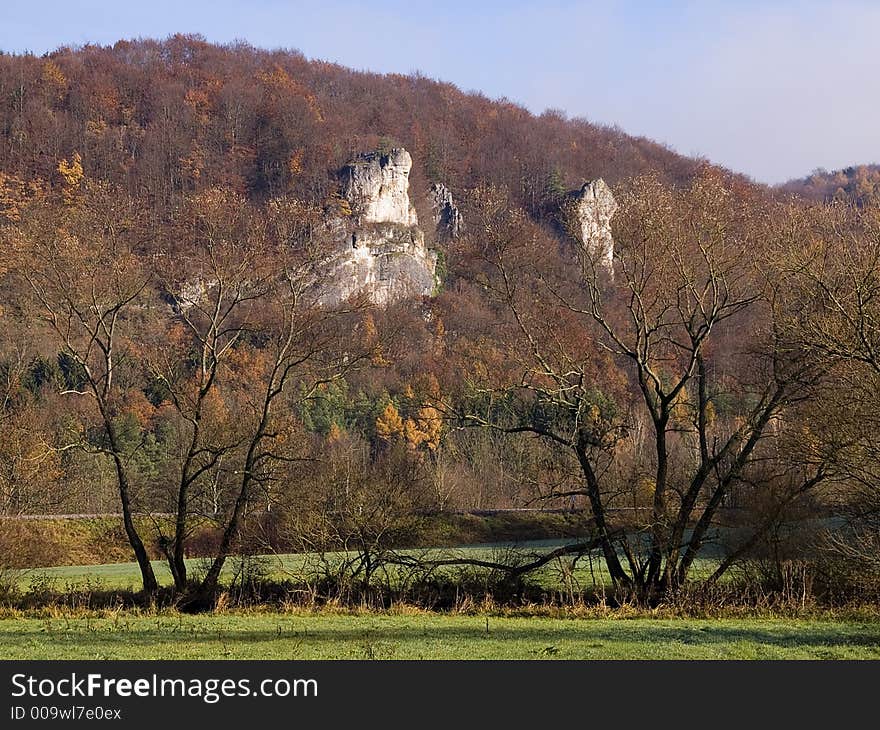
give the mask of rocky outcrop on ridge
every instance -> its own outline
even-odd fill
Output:
[[[342,194],[352,207],[352,211],[363,223],[391,223],[403,226],[418,226],[416,213],[409,199],[409,175],[412,165],[412,158],[404,148],[395,148],[386,154],[375,152],[361,154],[342,168],[340,175],[342,182]]]
[[[613,267],[614,245],[611,230],[611,219],[619,207],[609,187],[602,178],[594,180],[586,182],[579,190],[572,193],[574,214],[579,236],[579,242],[592,260],[610,271]]]
[[[430,295],[435,287],[436,253],[426,248],[424,232],[418,227],[418,217],[409,197],[409,175],[413,160],[404,148],[396,148],[385,154],[373,152],[360,155],[343,167],[340,176],[343,196],[350,206],[352,215],[331,220],[328,227],[338,249],[330,261],[324,301],[331,304],[359,294],[366,294],[373,303],[383,306],[401,299]]]

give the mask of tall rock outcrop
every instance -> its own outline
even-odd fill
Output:
[[[412,165],[412,158],[404,148],[395,148],[386,154],[375,152],[362,154],[347,164],[341,171],[343,195],[349,202],[355,215],[364,223],[392,223],[404,226],[417,226],[418,222],[415,210],[410,202],[408,193],[409,175]]]
[[[613,270],[614,243],[611,231],[611,219],[619,207],[609,187],[602,178],[584,183],[580,189],[572,194],[574,205],[574,213],[580,236],[580,243],[591,258],[609,271]]]
[[[329,262],[324,301],[333,304],[354,295],[365,294],[375,303],[383,306],[401,299],[430,295],[435,287],[436,254],[425,246],[424,233],[418,226],[418,217],[409,197],[409,173],[413,162],[404,148],[395,148],[385,155],[375,152],[360,155],[344,167],[340,173],[342,192],[351,209],[352,215],[331,220],[328,226],[338,248]]]
[[[453,199],[451,191],[442,183],[433,183],[429,195],[433,213],[433,220],[438,241],[443,242],[457,239],[461,234],[463,226],[462,216]]]

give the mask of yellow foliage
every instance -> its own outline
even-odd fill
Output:
[[[364,335],[368,344],[372,344],[378,338],[378,331],[372,314],[367,314],[364,319]]]
[[[288,170],[292,176],[296,176],[302,173],[303,169],[304,148],[298,148],[291,156],[288,161]]]
[[[679,392],[674,401],[671,408],[671,416],[673,420],[681,422],[687,420],[691,411],[692,407],[687,389],[683,388]]]
[[[423,406],[418,412],[415,419],[407,419],[404,425],[404,434],[407,444],[413,448],[425,447],[430,451],[436,451],[440,444],[443,422],[441,413],[435,408],[431,406]]]
[[[78,152],[74,152],[71,161],[64,159],[59,162],[58,169],[67,185],[72,186],[78,185],[81,181],[84,175],[81,156]]]
[[[387,441],[391,441],[403,434],[404,428],[404,424],[397,409],[393,403],[389,403],[377,419],[375,424],[377,436],[381,439]]]
[[[717,417],[717,412],[715,406],[710,400],[706,405],[705,413],[706,415],[706,422],[708,426],[714,423]]]
[[[93,120],[91,119],[86,122],[86,131],[90,136],[101,137],[108,131],[109,127],[107,123],[102,119]]]
[[[350,203],[338,193],[333,193],[324,200],[324,205],[333,216],[344,217],[351,217],[353,213]]]
[[[383,349],[375,322],[371,314],[367,314],[364,320],[364,333],[365,343],[369,349],[371,362],[374,367],[386,367],[392,363],[387,357]]]
[[[75,151],[70,162],[66,158],[60,161],[57,168],[62,177],[64,185],[63,194],[64,200],[67,204],[73,202],[76,192],[84,177],[81,155]]]
[[[653,500],[656,487],[654,480],[646,477],[642,477],[637,481],[635,492],[635,502],[637,506],[644,507],[650,506]]]
[[[67,90],[68,82],[61,69],[52,59],[45,61],[42,67],[42,80],[51,91],[58,101],[63,97]]]

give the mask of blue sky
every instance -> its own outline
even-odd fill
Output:
[[[754,0],[554,2],[444,2],[245,0],[1,0],[0,5],[0,50],[42,53],[66,44],[112,43],[121,38],[165,37],[176,32],[198,33],[215,42],[242,40],[267,48],[296,48],[308,56],[381,72],[420,72],[493,97],[505,96],[539,113],[548,107],[659,140],[686,154],[701,155],[763,182],[777,182],[821,168],[834,169],[857,163],[880,162],[880,88],[880,54],[875,49],[880,33],[880,3],[869,0]]]

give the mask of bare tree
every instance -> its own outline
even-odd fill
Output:
[[[812,233],[806,246],[793,250],[784,271],[798,285],[798,306],[791,308],[790,328],[802,339],[804,346],[827,358],[829,365],[815,407],[822,412],[814,427],[814,438],[820,447],[833,453],[834,464],[842,482],[826,498],[838,515],[846,519],[846,527],[828,532],[825,543],[849,564],[874,571],[878,570],[877,547],[880,541],[880,448],[877,393],[880,386],[880,215],[876,206],[836,203],[814,206],[800,213]]]
[[[269,293],[275,273],[261,218],[251,213],[249,203],[234,194],[213,190],[192,199],[179,235],[190,244],[185,258],[161,253],[156,259],[162,287],[171,305],[158,311],[159,321],[148,367],[185,424],[173,498],[174,530],[171,536],[160,535],[160,544],[165,552],[176,588],[181,592],[187,587],[186,543],[191,534],[194,492],[211,483],[217,483],[224,458],[240,446],[244,435],[232,424],[210,414],[212,402],[224,398],[229,371],[227,361],[233,357],[235,347],[258,327],[252,320],[255,305]]]
[[[33,206],[16,239],[18,272],[28,284],[37,305],[37,315],[53,335],[61,350],[75,365],[76,379],[63,393],[72,397],[89,399],[95,406],[105,437],[103,444],[88,444],[84,439],[79,445],[99,449],[111,459],[114,466],[125,531],[140,568],[144,592],[154,592],[158,586],[145,546],[133,519],[135,509],[126,453],[116,423],[119,395],[118,374],[128,358],[128,346],[133,335],[131,318],[151,276],[143,270],[133,248],[138,214],[133,201],[105,187],[92,185],[86,197],[63,206]]]
[[[322,385],[338,379],[370,358],[372,345],[362,314],[369,304],[363,297],[332,306],[327,305],[325,273],[328,250],[325,243],[311,235],[311,212],[291,201],[272,201],[259,216],[233,195],[215,191],[199,202],[191,235],[197,253],[192,271],[197,277],[173,294],[175,318],[194,354],[195,368],[182,374],[173,360],[155,363],[154,372],[167,387],[171,401],[187,425],[188,433],[180,465],[176,499],[175,535],[169,541],[169,558],[178,588],[186,586],[185,543],[188,534],[193,487],[220,473],[227,484],[220,513],[213,516],[220,528],[219,546],[206,573],[185,604],[194,610],[212,604],[224,564],[233,549],[250,504],[258,494],[269,495],[281,467],[304,458],[289,440],[291,414],[297,412],[297,403],[313,397]],[[212,397],[228,403],[236,415],[235,422],[220,424],[206,416],[206,406]]]
[[[511,385],[481,389],[494,395],[482,413],[468,412],[465,420],[508,432],[532,434],[574,455],[579,466],[583,485],[546,496],[585,498],[611,578],[620,587],[648,600],[683,583],[711,532],[726,498],[773,436],[781,414],[807,395],[815,370],[815,360],[802,355],[780,325],[778,287],[755,256],[766,232],[749,219],[744,204],[711,172],[699,178],[688,191],[673,191],[651,177],[637,180],[623,202],[616,228],[615,275],[610,277],[589,250],[579,250],[580,277],[550,252],[536,255],[543,242],[522,220],[495,205],[485,221],[479,279],[500,309],[517,379]],[[642,518],[630,520],[626,530],[616,529],[614,519],[623,440],[645,420],[651,432],[650,449],[634,456],[651,498]],[[802,484],[813,487],[825,478],[822,466],[810,465],[803,469]],[[720,418],[716,404],[725,391],[738,401],[728,417]],[[499,408],[498,394],[525,400],[512,415]]]
[[[313,291],[312,276],[304,289],[300,288],[303,282],[292,276],[289,268],[283,287],[273,302],[270,324],[265,333],[269,339],[264,351],[267,360],[253,386],[257,391],[251,405],[251,415],[243,445],[244,459],[238,472],[232,507],[226,519],[217,553],[197,592],[197,598],[203,600],[213,595],[217,588],[224,563],[231,550],[250,499],[257,487],[266,488],[275,478],[275,468],[280,464],[301,459],[298,455],[286,455],[279,444],[284,433],[278,427],[277,404],[287,395],[286,403],[295,408],[296,402],[312,397],[321,385],[342,377],[369,357],[369,352],[358,344],[358,306],[351,308],[345,305],[329,310],[324,309]]]

